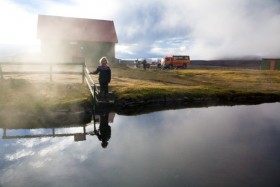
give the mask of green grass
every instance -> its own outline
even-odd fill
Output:
[[[111,89],[115,92],[118,99],[123,100],[135,100],[139,99],[163,97],[163,96],[172,97],[217,97],[224,98],[229,96],[248,95],[260,95],[271,94],[280,95],[280,71],[249,70],[200,70],[196,69],[176,70],[164,70],[150,69],[146,71],[139,69],[133,69],[125,68],[121,69],[117,68],[112,68],[114,73],[115,81],[113,80],[111,84]]]
[[[54,109],[62,107],[69,106],[73,104],[81,104],[90,101],[90,94],[86,85],[82,84],[61,84],[57,83],[47,82],[42,83],[29,81],[20,79],[13,79],[1,80],[0,78],[0,84],[1,90],[0,101],[1,109],[14,108],[25,110],[35,110]]]

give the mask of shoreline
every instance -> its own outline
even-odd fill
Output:
[[[214,96],[204,97],[186,97],[188,96],[175,98],[173,97],[163,97],[159,99],[153,99],[155,98],[149,99],[149,98],[138,100],[117,100],[113,107],[119,114],[127,114],[125,115],[136,114],[147,113],[147,111],[154,112],[163,110],[174,109],[202,107],[221,106],[247,105],[254,105],[266,103],[273,103],[280,102],[280,94],[263,94],[257,93],[259,94],[249,94],[225,95],[218,96],[212,97]]]
[[[167,110],[173,110],[193,108],[204,108],[222,106],[252,105],[257,105],[267,103],[275,103],[280,102],[280,95],[275,95],[267,94],[265,95],[257,95],[237,96],[232,96],[226,99],[217,97],[213,98],[204,98],[200,97],[192,98],[183,97],[174,99],[170,98],[162,99],[158,100],[152,99],[128,101],[118,101],[113,105],[96,105],[94,109],[106,112],[112,112],[119,115],[132,116]],[[91,102],[87,101],[82,103],[73,103],[70,105],[55,109],[51,108],[46,108],[42,110],[34,110],[33,112],[28,110],[23,111],[17,108],[8,108],[5,110],[0,110],[1,128],[9,128],[13,129],[22,128],[35,128],[46,127],[44,128],[75,126],[82,126],[91,123],[93,113],[92,108],[93,106]]]
[[[111,105],[103,105],[97,104],[94,108],[102,111],[115,113],[119,115],[132,116],[167,110],[174,110],[192,108],[200,108],[220,106],[254,105],[269,103],[275,103],[280,102],[280,95],[276,94],[260,94],[234,95],[229,96],[203,97],[179,97],[175,98],[169,97],[163,97],[159,99],[149,98],[138,100],[117,100],[115,104]],[[91,101],[86,100],[83,102],[73,103],[56,108],[46,108],[39,110],[22,110],[16,107],[12,107],[0,110],[1,128],[10,128],[14,129],[21,128],[36,128],[43,127],[47,128],[56,127],[66,127],[75,124],[75,126],[82,126],[91,123],[93,112],[93,106]]]

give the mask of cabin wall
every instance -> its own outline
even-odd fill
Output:
[[[113,43],[96,42],[74,41],[55,41],[50,40],[46,41],[42,41],[41,48],[44,60],[45,61],[52,61],[61,62],[59,61],[68,62],[81,62],[85,61],[86,65],[90,67],[94,67],[99,65],[99,59],[104,56],[108,57],[109,62],[114,62],[115,58],[115,44]]]

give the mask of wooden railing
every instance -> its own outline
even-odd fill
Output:
[[[91,77],[89,73],[90,73],[87,67],[86,66],[85,64],[84,69],[84,79],[86,82],[93,97],[94,99],[95,95],[95,89],[94,91],[95,87],[95,84]]]
[[[49,80],[52,81],[53,79],[53,75],[56,74],[62,74],[77,75],[81,75],[82,77],[82,82],[84,82],[85,76],[85,67],[86,69],[85,63],[74,63],[70,62],[58,63],[49,63],[43,62],[45,63],[37,62],[30,62],[26,63],[14,62],[0,62],[0,75],[1,79],[4,79],[6,75],[13,75],[36,74],[48,74],[49,76]],[[43,66],[47,66],[48,68],[43,70],[37,71],[29,71],[31,70],[25,71],[20,71],[18,70],[22,68],[15,68],[12,70],[6,70],[2,67],[11,67],[14,66],[22,67],[31,66],[39,66],[37,67]],[[56,66],[82,66],[81,71],[73,71],[67,70],[69,71],[54,70],[55,65]]]

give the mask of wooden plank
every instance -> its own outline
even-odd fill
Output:
[[[52,66],[50,66],[50,81],[52,81]]]
[[[82,83],[84,83],[85,77],[85,63],[82,67]]]

